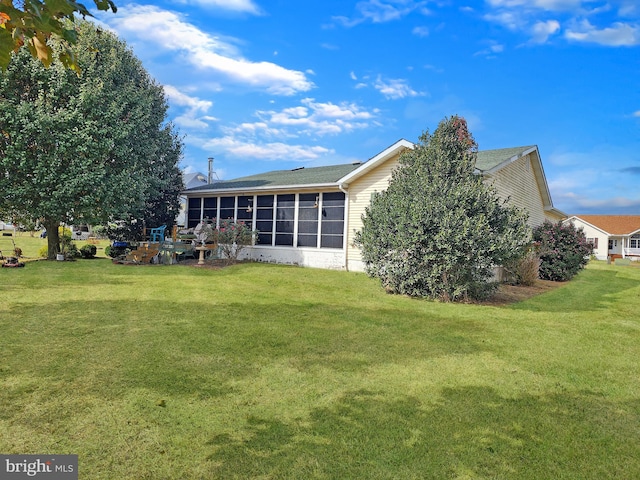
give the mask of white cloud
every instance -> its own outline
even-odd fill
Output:
[[[262,61],[257,62],[248,60],[242,57],[236,46],[218,37],[214,37],[183,21],[182,17],[175,13],[152,6],[130,6],[119,9],[117,17],[110,17],[110,23],[117,32],[137,37],[144,36],[145,41],[149,41],[146,32],[154,31],[155,50],[179,52],[183,54],[184,58],[196,67],[217,72],[229,80],[279,95],[289,95],[310,90],[314,85],[303,72],[285,68],[272,62]]]
[[[191,0],[187,2],[207,7],[212,7],[237,12],[248,13],[258,15],[262,13],[260,9],[252,0]]]
[[[558,21],[554,20],[550,20],[546,21],[540,21],[534,24],[531,30],[532,37],[530,42],[541,44],[546,43],[550,36],[556,33],[560,30],[560,25]]]
[[[634,17],[638,11],[636,6],[637,0],[617,0],[610,2],[595,0],[486,0],[487,12],[482,16],[487,21],[499,24],[514,32],[518,32],[531,36],[529,44],[542,44],[547,42],[551,36],[564,30],[564,38],[570,41],[597,44],[614,47],[640,45],[640,25],[636,23],[626,23],[616,20],[624,16]],[[551,11],[556,18],[548,18]],[[618,12],[614,10],[613,6],[618,6]],[[591,22],[600,25],[595,27]]]
[[[412,33],[417,36],[420,37],[426,37],[429,35],[429,31],[428,27],[420,26],[418,26],[413,28]]]
[[[221,127],[223,136],[203,142],[202,148],[206,150],[224,151],[229,156],[259,160],[318,161],[325,163],[328,155],[334,156],[335,152],[323,146],[294,144],[285,143],[286,139],[298,138],[304,136],[311,138],[321,136],[338,134],[368,127],[376,121],[379,110],[367,111],[353,103],[345,102],[340,103],[318,102],[312,98],[304,98],[299,105],[284,108],[280,110],[258,111],[255,115],[260,119],[255,122],[245,122],[232,127]]]
[[[514,12],[505,11],[501,11],[501,12],[486,14],[483,18],[488,21],[493,23],[497,23],[502,25],[510,30],[515,31],[520,30],[523,26],[524,23],[520,15]]]
[[[626,197],[622,197],[594,198],[591,196],[573,192],[567,192],[554,197],[554,205],[563,211],[568,214],[579,214],[586,211],[595,214],[636,214],[640,206],[640,200]]]
[[[632,16],[637,15],[640,10],[636,0],[623,0],[621,5],[619,9],[619,14],[622,16]]]
[[[373,87],[381,93],[385,98],[394,100],[409,97],[421,96],[425,94],[418,92],[411,88],[406,79],[383,79],[379,75],[373,85]]]
[[[187,128],[196,128],[203,129],[210,125],[206,122],[216,121],[215,117],[205,115],[213,105],[213,102],[190,96],[182,92],[175,87],[170,85],[165,85],[164,88],[165,93],[171,105],[177,107],[183,107],[187,110],[180,115],[174,116],[174,123],[179,126]]]
[[[583,3],[590,3],[583,0],[487,0],[487,3],[496,8],[533,8],[550,11],[571,11],[581,8]]]
[[[417,10],[422,14],[427,15],[430,13],[425,7],[428,2],[424,1],[406,0],[367,0],[356,3],[357,14],[352,18],[341,16],[332,17],[334,21],[346,27],[352,27],[364,22],[379,23],[385,23],[391,21],[398,20]]]
[[[479,56],[486,56],[489,58],[495,58],[496,54],[500,53],[504,51],[504,45],[493,42],[489,47],[488,47],[475,53],[474,55]]]
[[[591,24],[588,20],[585,19],[574,27],[566,31],[565,36],[567,39],[578,42],[590,43],[594,43],[607,46],[631,46],[640,45],[640,27],[620,22],[616,22],[610,27],[599,29]]]
[[[278,133],[282,133],[281,129],[291,129],[290,136],[305,135],[321,135],[336,134],[351,131],[368,127],[378,114],[379,110],[367,111],[355,104],[345,102],[338,104],[327,102],[317,102],[311,98],[301,100],[302,105],[286,108],[280,111],[260,111],[256,113],[262,122],[257,122],[256,127],[266,130],[277,129]],[[243,129],[248,128],[245,123]]]
[[[634,117],[639,118],[640,118],[640,110],[638,110],[634,112],[633,115]]]
[[[210,140],[203,146],[207,149],[223,150],[230,155],[243,158],[248,158],[258,160],[281,160],[285,159],[289,161],[307,161],[316,159],[324,155],[333,153],[333,150],[320,146],[294,145],[277,142],[260,144],[252,142],[247,142],[231,137],[223,137]]]

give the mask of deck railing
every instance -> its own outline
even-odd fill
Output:
[[[624,252],[625,256],[640,256],[640,248],[624,248]]]

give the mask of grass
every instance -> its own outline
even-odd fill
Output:
[[[11,230],[0,231],[0,241],[0,252],[6,257],[13,256],[14,246],[20,248],[23,252],[23,257],[20,261],[29,261],[39,259],[39,252],[40,248],[47,245],[47,238],[40,238],[40,232],[23,232]],[[111,243],[107,240],[99,240],[96,245],[97,250],[96,255],[97,258],[107,258],[104,252],[105,247]],[[73,241],[79,249],[88,243],[87,241],[79,240]]]
[[[82,479],[295,479],[396,478],[469,479],[640,479],[640,319],[640,268],[593,263],[570,283],[532,299],[506,307],[442,304],[384,294],[375,281],[361,274],[259,264],[242,264],[219,270],[182,266],[122,266],[103,260],[67,262],[31,262],[23,269],[0,269],[0,453],[78,453]]]

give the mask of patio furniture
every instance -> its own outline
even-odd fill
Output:
[[[150,243],[161,243],[164,241],[165,235],[166,225],[161,226],[156,228],[152,228],[150,231]]]

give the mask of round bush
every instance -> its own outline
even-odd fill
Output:
[[[553,223],[548,220],[533,230],[533,240],[537,243],[540,260],[540,278],[555,281],[568,281],[586,266],[593,251],[593,245],[587,243],[583,229],[577,229],[573,223]]]
[[[95,245],[87,244],[80,248],[80,253],[83,259],[90,259],[95,257],[97,251],[97,247]]]

